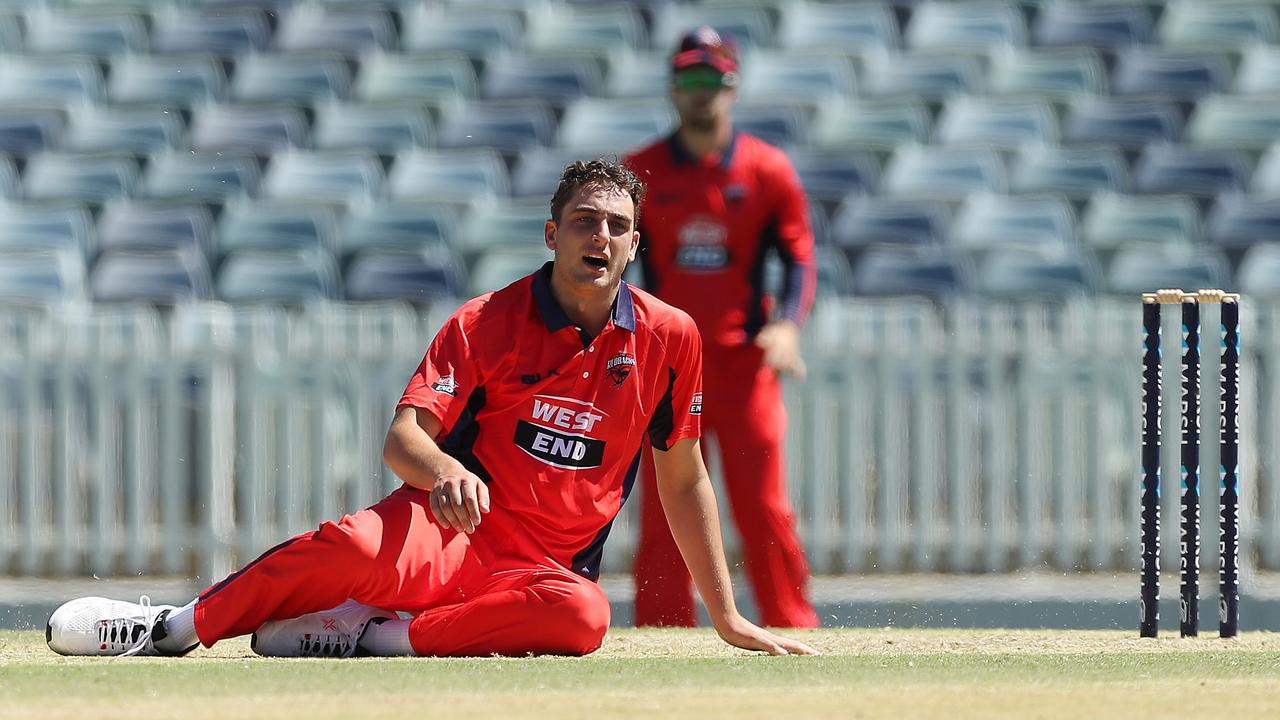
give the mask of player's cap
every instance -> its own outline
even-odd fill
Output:
[[[710,26],[703,25],[690,31],[683,36],[672,59],[672,68],[673,72],[697,66],[709,66],[724,74],[736,73],[738,69],[738,49],[736,41],[729,33],[721,33]]]

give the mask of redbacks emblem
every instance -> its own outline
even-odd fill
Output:
[[[607,374],[614,387],[620,387],[630,374],[632,367],[636,365],[636,360],[627,353],[623,351],[608,361],[606,365]]]

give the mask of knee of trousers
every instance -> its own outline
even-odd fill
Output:
[[[600,648],[610,623],[611,611],[607,597],[595,583],[585,582],[574,582],[563,591],[555,593],[555,597],[546,604],[538,621],[546,634],[546,639],[550,644],[549,651],[569,655],[586,655]]]

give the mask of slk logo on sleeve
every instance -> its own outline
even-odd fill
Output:
[[[434,391],[444,393],[456,398],[458,385],[451,373],[440,378],[431,386]]]
[[[692,415],[698,415],[702,414],[703,394],[702,392],[697,392],[692,397],[689,413]]]
[[[607,361],[606,365],[607,375],[612,382],[613,387],[620,387],[629,375],[632,367],[636,365],[636,360],[624,351]]]

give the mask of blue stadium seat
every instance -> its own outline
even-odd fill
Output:
[[[1062,198],[1050,196],[1013,196],[982,193],[971,196],[962,206],[951,227],[952,246],[976,257],[1013,248],[1064,252],[1075,245],[1075,214],[1069,202]]]
[[[566,166],[577,160],[590,159],[591,155],[572,149],[534,147],[521,152],[512,172],[511,181],[511,193],[513,197],[549,197],[555,190]]]
[[[1269,95],[1280,94],[1280,45],[1252,45],[1244,50],[1235,76],[1234,91],[1243,95]]]
[[[339,8],[322,5],[298,4],[282,16],[275,37],[275,47],[284,51],[332,50],[353,55],[376,49],[394,49],[397,43],[396,31],[390,15],[375,4],[350,5]]]
[[[464,103],[450,109],[441,118],[438,145],[444,148],[467,148],[486,147],[512,154],[530,145],[549,145],[554,135],[557,119],[548,104],[538,101],[483,101]]]
[[[92,269],[89,285],[93,299],[99,302],[144,302],[160,305],[171,305],[212,299],[210,273],[203,257],[189,252],[153,250],[149,251],[113,250],[100,254]]]
[[[809,125],[809,115],[801,105],[762,101],[760,102],[741,102],[735,107],[733,120],[735,129],[749,133],[777,147],[807,144]]]
[[[8,157],[0,155],[0,198],[17,198],[22,194],[20,187],[19,177],[16,165],[13,160]]]
[[[452,205],[418,202],[379,202],[354,204],[343,217],[338,235],[338,248],[342,257],[347,258],[358,252],[366,250],[421,250],[446,251],[453,254],[459,225],[458,211]]]
[[[813,146],[826,150],[857,149],[874,149],[891,150],[901,144],[926,142],[931,129],[931,114],[923,103],[911,99],[891,100],[850,100],[826,103],[818,108],[811,129],[811,142]]]
[[[481,60],[491,53],[518,48],[522,38],[523,23],[519,14],[515,10],[485,8],[447,7],[426,3],[411,5],[404,15],[401,48],[407,52],[450,50],[460,52],[475,60]]]
[[[1114,148],[1096,146],[1083,147],[1032,146],[1024,149],[1015,162],[1012,177],[1012,187],[1016,193],[1058,193],[1080,201],[1097,192],[1121,192],[1129,190],[1130,181],[1127,164],[1122,153]]]
[[[1280,137],[1280,104],[1272,97],[1249,96],[1213,95],[1201,99],[1189,119],[1186,132],[1187,139],[1198,146],[1255,150],[1263,150]]]
[[[951,221],[951,211],[946,203],[931,199],[915,200],[897,200],[879,196],[854,196],[846,199],[840,206],[832,219],[830,232],[832,243],[842,248],[847,256],[854,260],[868,248],[880,245],[902,245],[911,246],[940,245],[947,237]]]
[[[86,154],[45,152],[32,157],[24,173],[23,184],[23,196],[31,200],[71,200],[88,203],[101,203],[111,199],[132,196],[138,177],[138,164],[132,157],[118,154]]]
[[[189,107],[196,104],[217,101],[225,96],[227,80],[221,65],[211,55],[140,55],[128,54],[113,59],[108,80],[107,97],[115,103],[174,104]]]
[[[461,99],[472,99],[476,97],[478,83],[475,70],[466,56],[460,53],[441,52],[430,54],[407,54],[373,53],[363,58],[353,89],[353,96],[362,101],[399,101],[416,100],[440,102]]]
[[[286,251],[291,252],[330,253],[336,245],[337,215],[333,207],[324,204],[269,201],[255,201],[241,200],[227,205],[219,219],[216,234],[216,254],[219,259],[230,253],[244,251]]]
[[[490,247],[525,244],[540,247],[544,236],[544,226],[550,215],[549,202],[544,198],[523,200],[493,199],[474,205],[461,225],[456,244],[468,262]]]
[[[208,53],[228,57],[265,49],[271,40],[271,29],[263,10],[238,4],[217,8],[195,7],[184,4],[159,7],[152,15],[151,48],[156,53]]]
[[[105,56],[122,52],[139,52],[147,50],[148,36],[142,17],[137,13],[125,10],[113,9],[52,7],[36,5],[25,14],[25,50],[32,53],[79,53],[88,55]]]
[[[575,151],[584,157],[606,154],[621,154],[667,135],[674,126],[674,114],[668,103],[649,100],[617,100],[584,98],[573,103],[566,110],[557,134],[557,147]]]
[[[1059,49],[1036,49],[1010,48],[992,52],[987,81],[990,93],[999,96],[1037,96],[1058,100],[1069,100],[1082,95],[1104,94],[1107,90],[1107,75],[1104,61],[1096,50],[1084,46]]]
[[[1261,156],[1250,183],[1250,188],[1252,192],[1260,196],[1269,198],[1280,197],[1280,143],[1277,143],[1264,152]]]
[[[762,8],[739,5],[691,4],[670,3],[662,5],[656,9],[651,37],[652,47],[656,50],[670,52],[674,50],[680,38],[691,29],[708,24],[720,31],[731,33],[743,50],[775,47],[774,27],[768,15]]]
[[[305,253],[240,251],[232,253],[224,258],[217,272],[216,291],[219,299],[234,304],[263,304],[299,306],[318,301],[338,300],[341,296],[340,280],[337,268],[331,256],[323,253]]]
[[[1003,161],[995,150],[988,148],[967,148],[953,147],[939,148],[912,145],[900,147],[895,153],[887,168],[882,185],[882,192],[895,196],[960,201],[970,193],[978,191],[1005,192],[1008,187],[1007,172]]]
[[[972,286],[972,269],[964,259],[939,247],[919,246],[915,247],[878,247],[867,250],[858,260],[854,268],[853,283],[854,294],[866,297],[922,297],[941,302],[945,302],[960,294],[967,292]]]
[[[1280,298],[1280,242],[1272,241],[1255,245],[1246,253],[1239,270],[1237,284],[1241,292],[1250,297],[1269,300]]]
[[[119,249],[143,250],[148,249],[175,250],[206,256],[211,246],[213,222],[211,211],[204,204],[181,204],[116,201],[105,205],[97,223],[97,250],[104,251]]]
[[[787,153],[808,196],[829,202],[837,202],[851,193],[870,193],[876,191],[880,173],[880,165],[874,153],[863,151],[834,152],[792,147]]]
[[[631,4],[604,4],[597,6],[588,3],[566,4],[549,4],[541,7],[529,2],[528,7],[532,10],[524,38],[529,49],[540,52],[555,52],[588,50],[612,53],[621,48],[638,48],[648,45],[643,18]]]
[[[580,97],[599,94],[602,80],[599,64],[587,55],[513,55],[497,58],[488,65],[481,86],[481,95],[488,99],[501,100],[524,99],[540,100],[561,105]]]
[[[905,53],[893,52],[868,52],[865,58],[863,92],[869,96],[943,101],[954,94],[981,94],[985,88],[984,73],[980,58],[973,54],[950,52],[918,52]]]
[[[895,48],[901,45],[898,23],[892,9],[883,3],[858,4],[855,9],[847,4],[803,2],[787,9],[781,16],[778,31],[778,44],[784,48],[802,50],[814,49],[847,52],[858,52],[865,48]]]
[[[388,185],[390,197],[399,200],[417,199],[432,202],[447,202],[467,204],[477,198],[492,194],[507,195],[509,188],[508,172],[502,159],[492,148],[475,148],[461,151],[436,151],[414,150],[398,154],[389,172]]]
[[[418,103],[410,101],[396,103],[388,102],[363,104],[335,102],[324,103],[317,108],[312,140],[315,148],[323,150],[366,149],[385,155],[394,153],[409,147],[429,145],[434,134],[428,112]]]
[[[1201,51],[1179,51],[1153,47],[1132,47],[1119,52],[1111,80],[1112,92],[1118,95],[1136,95],[1159,96],[1186,101],[1192,101],[1204,95],[1221,91],[1230,83],[1231,65],[1225,54]]]
[[[104,85],[102,73],[97,64],[90,59],[78,56],[68,57],[9,56],[0,58],[0,107],[15,103],[28,103],[45,101],[62,102],[100,101],[104,95]]]
[[[216,104],[197,108],[194,114],[190,134],[190,144],[193,149],[210,151],[241,150],[265,154],[290,147],[304,146],[309,142],[306,118],[300,107],[288,104],[253,105]]]
[[[59,144],[66,125],[66,115],[62,110],[45,105],[25,106],[14,104],[7,104],[0,108],[0,152],[14,155],[23,156],[54,148]]]
[[[174,151],[161,153],[150,158],[142,184],[141,197],[211,203],[220,203],[239,196],[256,194],[261,174],[260,164],[253,154],[247,151],[213,150],[209,151]]]
[[[945,144],[987,145],[1001,149],[1015,149],[1027,143],[1044,144],[1056,142],[1058,131],[1056,117],[1052,108],[1044,101],[1012,99],[994,99],[963,96],[948,101],[936,127],[937,140]]]
[[[1163,288],[1221,288],[1230,286],[1227,262],[1219,252],[1211,248],[1171,248],[1155,250],[1148,246],[1121,248],[1113,258],[1107,271],[1107,290],[1112,293],[1136,297],[1141,293]]]
[[[465,288],[464,275],[451,256],[425,247],[418,250],[383,250],[369,249],[359,252],[350,262],[345,275],[346,299],[356,301],[402,300],[422,305],[428,305],[438,300],[462,297]]]
[[[1092,258],[1076,249],[1021,248],[988,254],[977,270],[976,290],[985,296],[1018,300],[1045,300],[1060,301],[1067,298],[1089,295],[1096,291],[1098,284],[1098,272]]]
[[[52,305],[83,299],[86,295],[85,269],[83,258],[78,251],[66,248],[29,249],[17,250],[0,247],[0,307],[20,305]]]
[[[42,203],[34,204],[12,203],[0,203],[0,249],[65,249],[84,254],[94,243],[94,225],[92,215],[87,207],[74,203]]]
[[[1092,46],[1110,49],[1116,49],[1149,42],[1152,36],[1153,22],[1151,11],[1141,3],[1098,3],[1075,0],[1052,0],[1043,6],[1037,16],[1033,34],[1036,44],[1047,46]]]
[[[22,40],[22,33],[16,7],[11,10],[0,7],[0,53],[12,53],[21,51]]]
[[[1236,49],[1253,42],[1274,43],[1278,40],[1278,25],[1275,7],[1264,3],[1214,2],[1200,2],[1196,0],[1169,0],[1160,19],[1156,34],[1161,44],[1171,47],[1205,47],[1225,50]]]
[[[1089,98],[1073,104],[1065,127],[1064,140],[1068,142],[1116,145],[1128,149],[1139,149],[1151,142],[1177,140],[1182,130],[1182,115],[1171,102],[1151,100],[1100,98]]]
[[[231,95],[235,100],[250,102],[274,102],[287,101],[307,103],[327,98],[344,98],[348,95],[351,83],[351,71],[341,55],[322,52],[300,52],[285,54],[248,54],[238,60],[231,87]]]
[[[671,87],[670,64],[670,52],[646,51],[639,52],[624,50],[618,50],[610,56],[611,68],[604,81],[604,94],[612,98],[645,99],[665,98],[669,95]]]
[[[1018,46],[1026,44],[1027,32],[1024,18],[1018,8],[1008,3],[983,1],[956,3],[926,0],[915,7],[904,33],[907,45],[912,48],[937,50],[982,49],[994,46]]]
[[[840,249],[824,244],[817,244],[814,249],[814,257],[817,274],[817,284],[816,291],[819,296],[844,297],[853,294],[854,283],[852,270],[846,257]],[[775,284],[770,287],[780,287]]]
[[[271,199],[343,203],[358,199],[375,197],[381,193],[385,178],[383,168],[377,157],[367,152],[350,151],[317,152],[297,151],[284,151],[273,156],[268,165],[260,190],[262,197]]]
[[[1106,257],[1123,245],[1146,244],[1164,247],[1188,247],[1201,241],[1200,211],[1195,200],[1187,196],[1127,195],[1116,193],[1099,193],[1094,196],[1087,206],[1081,228],[1081,238],[1085,245]]]
[[[552,253],[539,241],[526,241],[491,247],[487,249],[475,260],[468,277],[467,295],[474,296],[500,289],[538,269],[543,263],[551,259]]]
[[[183,138],[185,129],[182,115],[174,108],[159,106],[91,106],[79,108],[70,113],[70,124],[63,138],[62,147],[66,150],[81,152],[99,152],[122,151],[143,155],[177,146]]]
[[[1206,219],[1207,237],[1215,245],[1223,249],[1233,264],[1238,263],[1248,248],[1262,242],[1280,241],[1280,200],[1253,197],[1243,193],[1223,193],[1215,202]]]
[[[1133,172],[1133,185],[1136,192],[1161,194],[1174,193],[1211,197],[1221,192],[1246,189],[1248,185],[1250,169],[1248,157],[1239,151],[1207,149],[1161,143],[1148,146],[1135,164]]]
[[[839,99],[852,94],[855,88],[855,71],[847,55],[833,52],[806,52],[784,53],[760,51],[744,57],[741,69],[740,97],[747,102],[795,102],[817,104]]]

